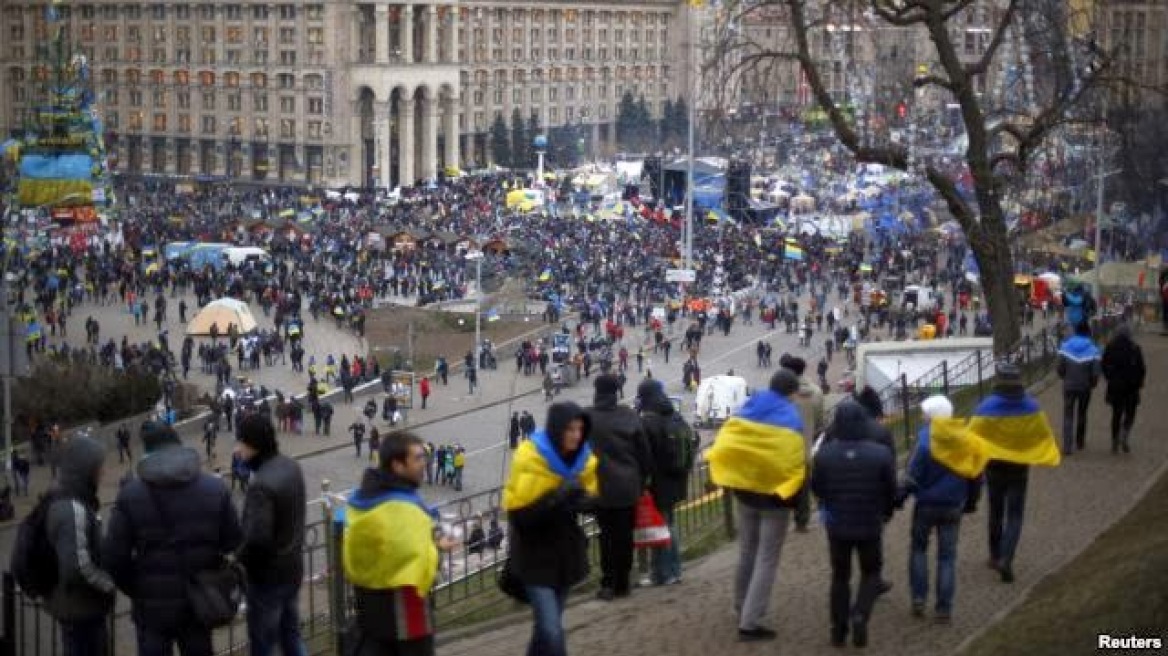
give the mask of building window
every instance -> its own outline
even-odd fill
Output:
[[[292,50],[285,50],[280,52],[280,64],[286,66],[294,66],[296,63],[296,51]]]
[[[119,101],[119,94],[117,89],[108,89],[105,93],[105,100],[106,104],[111,105],[117,105]]]
[[[292,4],[282,4],[278,6],[278,15],[280,20],[296,20],[296,6]]]
[[[167,105],[167,95],[165,89],[154,89],[152,92],[152,102],[154,108],[165,109]]]
[[[131,112],[129,118],[128,125],[128,129],[133,132],[141,132],[143,116],[141,112]]]
[[[522,104],[523,100],[522,95],[522,89],[517,88],[513,90],[513,104],[517,105]],[[502,104],[499,100],[497,95],[496,104]]]
[[[306,19],[310,21],[322,21],[324,18],[324,4],[311,4],[305,6],[305,11]]]
[[[283,113],[295,113],[295,97],[283,96],[280,99],[280,111]]]
[[[307,42],[311,45],[319,46],[324,44],[324,29],[319,27],[314,27],[307,30]]]
[[[204,45],[215,44],[217,35],[215,26],[203,26],[200,31],[201,39]]]
[[[237,112],[242,111],[242,107],[241,94],[238,92],[233,92],[226,95],[227,101],[227,107],[228,111]]]
[[[178,114],[177,129],[179,133],[189,133],[191,130],[191,122],[190,115],[186,114]]]
[[[269,134],[268,120],[264,118],[256,118],[253,123],[254,129],[254,136],[266,138]]]
[[[163,113],[158,113],[153,115],[152,127],[155,132],[165,132],[167,129],[167,115]]]
[[[279,74],[278,79],[278,84],[280,89],[293,89],[295,85],[295,76],[292,74],[283,73],[285,74]]]
[[[229,4],[224,8],[227,20],[232,21],[238,21],[242,19],[242,7],[237,4]]]
[[[142,100],[142,95],[141,91],[136,89],[132,89],[129,93],[129,105],[132,107],[141,107],[143,103]]]
[[[237,49],[230,49],[225,51],[226,59],[226,63],[229,65],[238,65],[241,60],[241,52]]]
[[[265,4],[257,4],[252,6],[252,16],[253,20],[268,20],[269,16],[269,7]]]
[[[310,97],[307,102],[307,113],[313,115],[319,115],[323,114],[323,99],[318,97]]]
[[[202,128],[202,132],[205,134],[214,134],[216,131],[216,118],[213,116],[201,116]]]
[[[268,111],[268,95],[265,93],[255,93],[253,96],[253,109],[257,112],[264,112]]]
[[[240,73],[233,71],[224,74],[224,80],[225,86],[230,87],[240,87]]]
[[[280,119],[280,138],[285,139],[295,139],[295,121],[291,119]]]
[[[214,92],[203,92],[201,100],[201,106],[204,111],[214,111],[216,108],[216,98]]]
[[[307,124],[307,134],[310,139],[318,140],[322,138],[322,123],[319,121],[309,121]]]
[[[265,65],[269,62],[268,51],[265,49],[258,49],[253,52],[253,63],[261,65]]]
[[[549,102],[558,102],[558,88],[553,86],[549,88],[548,93],[548,98]]]
[[[175,7],[175,18],[178,20],[190,20],[190,9],[189,5],[181,4]]]
[[[279,29],[279,43],[284,44],[295,44],[296,32],[295,28],[289,27],[283,27]]]
[[[180,90],[176,92],[176,104],[179,109],[190,109],[191,102],[190,97],[190,92],[185,90]]]

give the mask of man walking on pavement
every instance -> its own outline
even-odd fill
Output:
[[[651,453],[639,417],[631,408],[618,404],[619,381],[614,375],[604,374],[594,380],[594,404],[589,410],[592,447],[599,461],[600,498],[597,519],[600,528],[601,588],[597,596],[605,601],[630,595],[630,577],[633,560],[633,535],[636,505],[652,473]]]
[[[1145,382],[1146,368],[1142,350],[1132,337],[1130,327],[1125,324],[1121,326],[1104,350],[1101,362],[1101,369],[1108,382],[1106,400],[1112,407],[1111,433],[1113,454],[1122,449],[1125,454],[1130,452],[1129,439],[1137,408],[1140,402],[1140,392]]]
[[[1084,449],[1087,426],[1088,408],[1092,392],[1101,374],[1100,351],[1091,339],[1089,326],[1085,322],[1076,325],[1074,334],[1060,345],[1057,372],[1062,381],[1064,395],[1062,446],[1064,455],[1068,456]]]
[[[824,399],[819,389],[803,376],[807,366],[805,360],[795,356],[785,355],[780,358],[780,367],[789,370],[798,379],[799,389],[791,398],[798,408],[803,424],[804,441],[808,454],[818,435],[823,430],[824,412]],[[795,500],[795,522],[796,532],[807,533],[811,514],[809,485],[805,485]]]

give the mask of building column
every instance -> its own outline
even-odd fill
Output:
[[[344,161],[348,164],[343,166],[339,158],[337,163],[340,174],[354,186],[365,187],[365,178],[364,161],[362,157],[363,150],[362,129],[361,125],[362,121],[357,102],[353,102],[351,117],[349,121],[349,136],[347,146],[341,152],[345,153]]]
[[[414,59],[414,49],[413,38],[414,34],[413,5],[406,4],[401,7],[400,20],[401,55],[403,64],[413,63]]]
[[[450,13],[450,19],[447,27],[448,31],[449,54],[448,63],[455,64],[459,62],[459,56],[458,52],[459,44],[459,28],[460,30],[459,16],[460,8],[456,5],[451,5],[447,8]]]
[[[410,186],[415,182],[414,168],[416,141],[414,126],[415,102],[412,98],[404,98],[399,99],[398,116],[399,138],[399,173],[400,177],[399,184],[403,186]]]
[[[375,60],[376,64],[385,64],[389,62],[389,31],[388,6],[379,4],[375,6],[374,20]]]
[[[373,102],[373,113],[374,147],[375,151],[374,162],[377,172],[377,185],[386,188],[391,187],[389,157],[390,141],[389,118],[389,107],[387,102]]]
[[[437,22],[438,24],[437,5],[429,5],[426,7],[425,24],[424,55],[424,59],[426,63],[437,63],[438,39]]]
[[[447,167],[461,167],[459,141],[460,137],[458,125],[458,118],[460,102],[458,97],[449,97],[443,108],[444,158]]]
[[[434,98],[430,98],[424,104],[422,118],[422,149],[421,178],[430,179],[436,177],[437,169],[437,151],[438,122],[440,118],[440,102]]]

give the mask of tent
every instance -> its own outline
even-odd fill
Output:
[[[250,310],[249,304],[230,298],[221,298],[205,305],[188,324],[185,334],[192,335],[209,335],[212,324],[217,324],[219,335],[227,335],[231,323],[236,326],[241,335],[255,331],[258,325]]]

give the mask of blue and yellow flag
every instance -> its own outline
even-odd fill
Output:
[[[968,431],[969,420],[962,418],[934,418],[929,425],[929,449],[933,459],[957,475],[969,479],[975,478],[982,473],[989,459],[985,442]]]
[[[396,490],[374,497],[362,497],[356,492],[350,496],[345,514],[346,529],[343,544],[343,563],[346,576],[353,585],[376,590],[411,587],[423,598],[429,594],[438,570],[439,558],[433,535],[434,526],[432,512],[416,493]]]
[[[522,443],[516,451],[507,482],[504,488],[502,501],[504,510],[511,511],[526,507],[558,488],[567,480],[576,480],[592,496],[600,494],[597,474],[598,462],[587,441],[583,445],[572,466],[565,463],[552,444],[550,436],[542,429],[536,432],[530,440]]]
[[[797,407],[784,397],[770,390],[765,390],[750,397],[738,413],[726,421],[719,431],[707,457],[710,463],[711,480],[717,485],[736,490],[790,498],[800,490],[806,477],[806,446],[802,435],[803,423]]]
[[[1056,466],[1061,463],[1061,453],[1047,416],[1034,398],[1027,396],[1015,399],[992,394],[977,407],[967,429],[972,436],[984,442],[985,455],[988,459],[1005,461],[1023,465]]]
[[[801,261],[805,258],[804,251],[799,246],[791,244],[786,244],[784,252],[784,258],[788,260]]]

